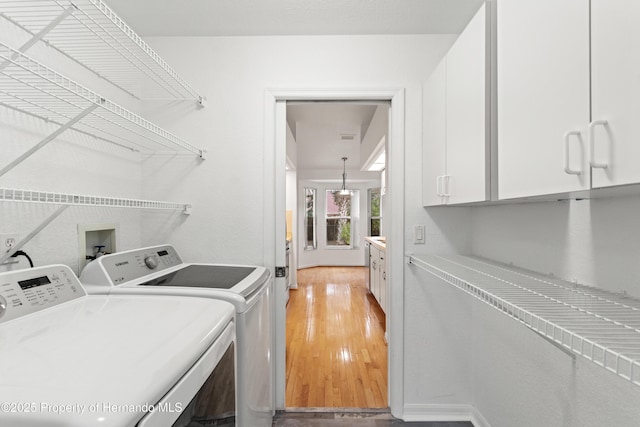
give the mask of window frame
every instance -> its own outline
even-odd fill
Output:
[[[305,209],[304,222],[304,250],[317,250],[318,246],[317,241],[317,189],[310,187],[305,187],[304,190]],[[312,243],[310,246],[308,236],[309,226],[311,224],[312,234],[313,232]],[[310,211],[307,200],[308,196],[312,196],[312,202]],[[309,218],[313,220],[309,225]],[[311,217],[307,214],[311,212]]]
[[[368,220],[367,225],[367,230],[368,236],[381,236],[382,214],[382,208],[381,204],[382,200],[382,187],[376,187],[374,188],[369,188],[367,191],[367,216]],[[374,192],[378,192],[379,204],[379,216],[372,216],[372,196]],[[377,235],[372,234],[372,229],[371,225],[373,219],[377,219],[379,222],[379,231]]]
[[[329,194],[331,193],[332,195],[341,191],[340,189],[325,189],[325,216],[324,220],[325,226],[325,241],[326,249],[332,250],[353,249],[354,247],[354,222],[353,211],[354,191],[349,191],[348,198],[349,196],[350,212],[348,216],[343,215],[337,216],[329,216],[328,206]],[[340,219],[344,219],[348,220],[350,229],[349,236],[349,243],[344,245],[334,244],[329,243],[327,236],[329,228],[328,221],[331,220],[338,220]]]

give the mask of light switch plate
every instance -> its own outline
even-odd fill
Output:
[[[425,226],[423,225],[414,225],[413,232],[413,240],[414,244],[425,244]]]

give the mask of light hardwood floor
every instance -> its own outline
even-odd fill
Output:
[[[298,289],[291,291],[287,311],[286,346],[286,407],[334,407],[379,408],[387,407],[387,346],[384,340],[384,314],[365,287],[365,267],[317,267],[298,270]]]

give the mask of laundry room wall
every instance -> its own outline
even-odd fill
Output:
[[[0,178],[0,187],[4,188],[140,199],[142,195],[141,186],[141,158],[139,154],[112,144],[72,131],[67,131],[32,155]],[[118,250],[135,248],[141,244],[140,223],[141,218],[139,210],[80,206],[70,206],[22,248],[33,260],[35,265],[59,263],[69,265],[77,274],[79,268],[78,225],[111,224],[116,225],[116,241]],[[2,154],[0,158],[0,170],[57,129],[57,125],[3,106],[0,109],[0,133],[2,137]],[[137,101],[54,50],[38,43],[27,52],[30,57],[99,94],[136,112],[140,105]],[[18,234],[18,240],[23,239],[59,208],[59,205],[1,201],[0,206],[0,234]],[[28,34],[5,19],[0,19],[0,42],[17,49],[28,39]],[[25,257],[18,257],[19,263],[0,266],[0,271],[29,267]],[[3,87],[8,92],[12,91],[10,87]]]
[[[518,425],[523,426],[600,426],[604,425],[633,426],[640,418],[640,388],[578,357],[574,364],[569,356],[515,322],[508,322],[505,316],[478,303],[474,303],[474,355],[475,371],[474,386],[477,407],[493,427]],[[473,254],[585,284],[640,298],[640,273],[636,267],[640,258],[640,196],[628,196],[580,200],[528,203],[472,208]]]
[[[540,203],[525,203],[504,206],[473,208],[473,252],[478,255],[505,262],[572,281],[628,294],[640,299],[640,270],[634,268],[640,259],[640,196],[628,196]]]
[[[178,158],[169,166],[156,158],[144,162],[145,198],[180,198],[193,204],[193,213],[187,220],[171,223],[145,218],[142,238],[148,244],[171,241],[188,260],[263,263],[262,182],[263,178],[264,98],[266,89],[293,89],[406,88],[406,119],[407,169],[405,173],[408,221],[427,224],[427,232],[435,242],[447,242],[451,237],[443,235],[440,227],[447,227],[448,218],[440,217],[441,225],[436,225],[420,205],[421,183],[421,88],[423,82],[454,40],[452,35],[413,36],[323,36],[249,37],[153,37],[146,39],[170,64],[209,99],[205,109],[183,108],[172,104],[149,106],[147,113],[176,133],[196,142],[208,149],[208,158],[202,162]],[[449,227],[454,234],[453,240],[466,240],[466,232],[456,227]],[[435,244],[433,248],[442,249],[443,245]]]

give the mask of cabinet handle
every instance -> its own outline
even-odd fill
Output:
[[[449,185],[451,176],[449,175],[443,175],[443,196],[446,197],[450,197],[449,189]],[[446,190],[444,190],[445,189],[446,187]]]
[[[441,191],[441,178],[442,180],[443,176],[438,176],[436,180],[436,195],[440,197],[444,196],[443,195]]]
[[[589,156],[590,158],[589,163],[592,168],[599,168],[608,169],[608,163],[599,163],[595,161],[594,144],[595,146],[595,127],[599,125],[606,127],[608,124],[608,120],[595,120],[588,124],[589,149]]]
[[[580,141],[581,135],[580,131],[576,130],[571,131],[567,131],[564,135],[564,169],[565,173],[575,175],[579,175],[583,172],[580,170],[575,170],[570,168],[570,153],[569,144],[571,135],[576,135]]]

